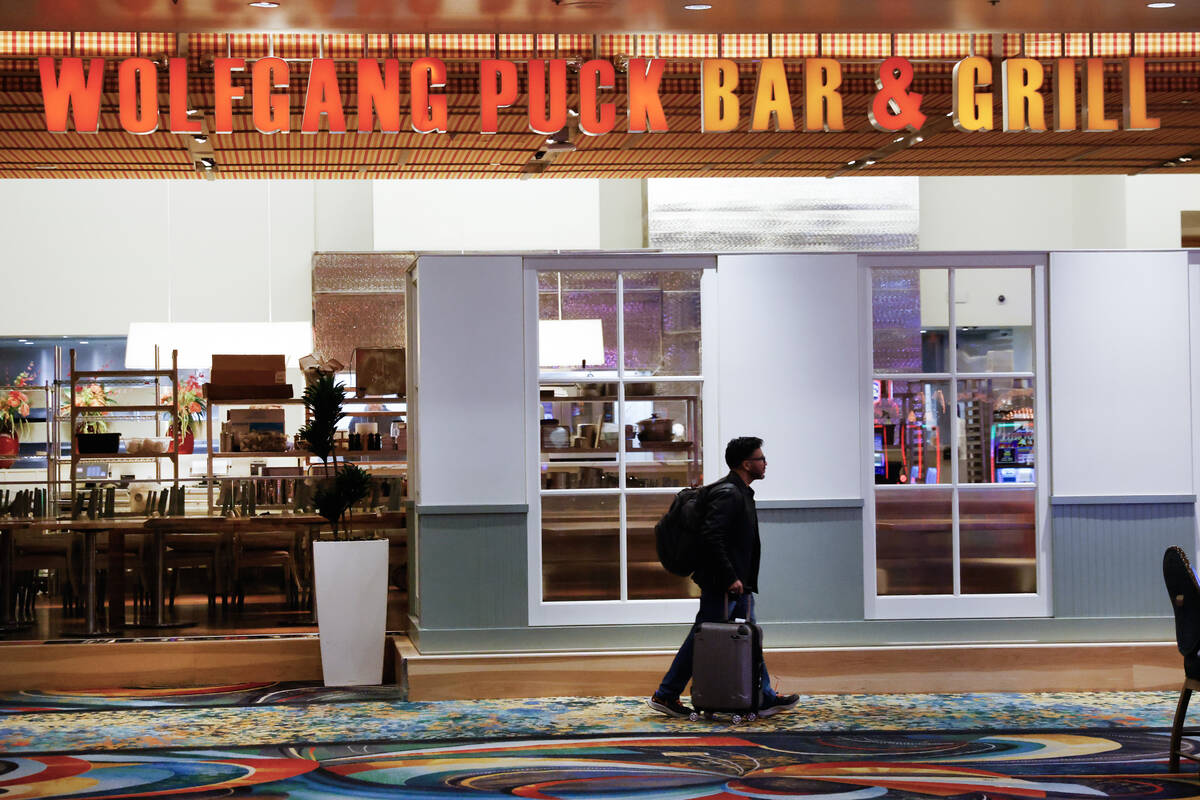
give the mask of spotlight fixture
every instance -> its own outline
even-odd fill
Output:
[[[1176,3],[1174,2],[1152,2],[1147,4],[1147,8],[1156,9],[1164,9],[1171,8],[1175,7]]]
[[[919,135],[913,137],[912,142],[915,143],[920,143],[924,141],[924,137]]]
[[[1194,159],[1190,156],[1180,156],[1177,160],[1181,163],[1189,163]]]
[[[209,157],[203,157],[199,160],[205,169],[213,169],[216,165],[215,158]]]
[[[869,166],[873,165],[877,162],[873,159],[869,159],[864,162],[864,166]]]
[[[259,8],[277,8],[280,4],[277,2],[273,2],[270,0],[256,0],[253,2],[248,3],[249,6]]]
[[[543,149],[547,152],[571,152],[577,149],[575,144],[571,139],[571,132],[569,127],[564,127],[557,132],[546,138]]]
[[[703,3],[690,3],[683,6],[684,10],[695,11],[701,11],[710,10],[713,6],[711,4]]]
[[[194,141],[201,144],[206,143],[208,139],[207,135],[203,134],[197,134],[193,136]]]

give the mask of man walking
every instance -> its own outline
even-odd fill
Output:
[[[762,451],[762,439],[755,437],[738,437],[728,443],[724,456],[731,473],[707,490],[701,534],[700,565],[692,577],[701,589],[700,605],[695,624],[680,648],[662,682],[648,702],[650,708],[672,717],[686,718],[693,712],[678,699],[692,676],[695,628],[702,622],[722,622],[733,616],[755,622],[754,595],[758,590],[757,582],[761,549],[752,481],[764,479],[767,461]],[[800,697],[796,694],[781,696],[774,693],[764,660],[761,673],[763,695],[759,715],[765,717],[795,707]]]

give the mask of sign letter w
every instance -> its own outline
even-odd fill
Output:
[[[104,58],[91,58],[88,72],[84,72],[83,59],[74,57],[63,58],[57,80],[55,74],[55,59],[51,57],[42,57],[38,59],[48,132],[67,133],[67,116],[73,105],[75,130],[81,133],[98,133],[100,104],[103,88]]]

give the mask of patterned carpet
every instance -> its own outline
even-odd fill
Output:
[[[1165,733],[1117,729],[1090,733],[760,733],[747,728],[737,734],[548,739],[473,743],[334,745],[0,757],[0,792],[23,798],[76,797],[252,797],[315,800],[339,798],[410,798],[414,800],[515,797],[542,800],[741,800],[746,797],[764,800],[841,800],[943,798],[1112,798],[1122,800],[1173,800],[1200,795],[1196,777],[1165,774]]]
[[[306,702],[273,702],[302,694],[296,685],[274,690],[269,683],[255,687],[207,687],[182,696],[198,704],[204,696],[213,699],[210,707],[162,708],[136,705],[171,703],[181,696],[147,689],[148,697],[136,697],[137,689],[96,693],[27,693],[15,696],[32,710],[0,716],[0,752],[86,751],[154,747],[230,747],[344,742],[460,740],[499,737],[709,733],[734,729],[727,719],[709,723],[670,719],[648,710],[642,698],[560,698],[517,700],[406,702],[390,699],[367,700],[358,690],[322,690],[312,686]],[[814,695],[805,697],[795,710],[753,723],[753,731],[881,731],[1078,730],[1098,728],[1168,728],[1177,696],[1167,692],[1128,692],[1124,693],[989,693],[946,695]],[[67,699],[91,709],[84,711],[34,711],[42,702]],[[229,707],[223,701],[235,696],[260,698],[269,704]],[[326,691],[333,692],[340,702],[328,702]]]
[[[795,710],[750,723],[675,720],[650,712],[642,698],[580,698],[422,702],[398,701],[396,686],[333,690],[311,685],[262,683],[180,690],[128,689],[87,692],[24,692],[0,698],[0,798],[250,797],[315,800],[357,797],[456,800],[453,795],[561,800],[934,800],[938,798],[1110,798],[1114,800],[1170,800],[1200,797],[1194,765],[1185,775],[1166,775],[1167,732],[1177,695],[1170,692],[926,695],[807,695]]]

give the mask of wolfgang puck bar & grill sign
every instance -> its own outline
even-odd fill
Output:
[[[961,131],[995,130],[993,86],[999,80],[1003,131],[1101,131],[1158,129],[1161,121],[1147,116],[1144,58],[1122,60],[1123,101],[1120,117],[1109,117],[1104,102],[1104,60],[1097,58],[1055,60],[1049,72],[1037,58],[1012,58],[1001,61],[998,77],[989,59],[973,56],[957,62],[953,71],[953,123]],[[358,59],[356,104],[348,109],[341,94],[334,60],[320,58],[310,61],[300,131],[345,133],[347,110],[357,111],[357,132],[447,132],[446,64],[438,58],[416,58],[403,75],[399,60]],[[551,135],[568,124],[568,92],[573,89],[579,95],[578,126],[585,135],[604,135],[617,127],[617,104],[599,101],[602,93],[616,88],[616,66],[607,60],[586,60],[573,75],[565,59],[526,61],[483,60],[478,64],[481,134],[497,133],[500,111],[519,102],[519,71],[526,71],[528,126],[532,132]],[[783,58],[757,60],[748,129],[752,131],[844,131],[841,62],[827,58],[804,59],[800,97],[790,92]],[[288,61],[270,56],[250,63],[241,58],[215,58],[213,65],[214,102],[211,134],[233,133],[234,107],[249,104],[255,128],[263,134],[289,133],[293,109],[287,91],[295,69]],[[98,132],[106,60],[40,57],[39,68],[47,128],[50,132]],[[907,59],[893,56],[880,64],[868,113],[871,124],[880,131],[920,130],[927,118],[921,109],[922,95],[911,90],[915,70]],[[147,58],[126,58],[117,65],[120,126],[131,134],[150,134],[160,129],[159,66]],[[726,58],[702,60],[699,113],[704,132],[731,132],[740,125],[739,64]],[[662,59],[630,59],[626,68],[628,132],[667,132],[671,129],[659,95],[665,64]],[[201,133],[202,121],[189,114],[187,59],[173,58],[168,61],[168,107],[165,114],[171,133]],[[233,77],[250,69],[249,88]]]

